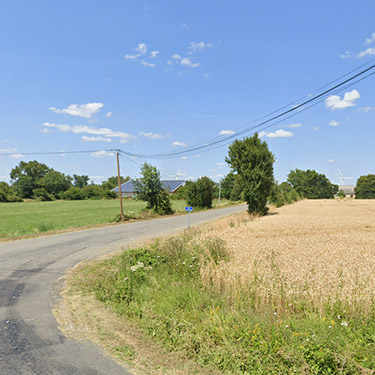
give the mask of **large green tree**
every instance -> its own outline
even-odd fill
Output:
[[[43,178],[39,180],[39,184],[41,188],[45,189],[48,193],[52,195],[56,198],[58,197],[60,193],[66,191],[72,186],[71,182],[72,178],[60,172],[50,169],[46,175]]]
[[[212,208],[212,203],[215,185],[215,184],[209,177],[204,176],[200,178],[195,182],[189,181],[185,185],[185,198],[188,205],[195,207],[206,208]]]
[[[85,186],[87,186],[89,181],[89,177],[86,175],[79,175],[73,174],[73,184],[75,187],[82,188]]]
[[[141,177],[135,180],[135,186],[138,196],[138,198],[147,202],[147,208],[151,209],[160,214],[169,214],[173,213],[170,202],[169,195],[162,187],[160,179],[160,173],[155,166],[150,165],[145,162],[141,168]]]
[[[40,180],[46,176],[50,169],[46,164],[35,161],[26,162],[22,161],[17,166],[11,170],[10,175],[15,190],[17,194],[22,198],[32,198],[34,189],[40,188]]]
[[[263,215],[268,211],[267,205],[267,201],[270,194],[273,182],[273,170],[274,156],[269,150],[266,142],[260,140],[257,133],[254,136],[239,140],[234,141],[229,147],[228,157],[226,159],[232,170],[237,173],[243,192],[244,198],[248,205],[248,212]]]
[[[370,174],[368,175],[359,177],[355,189],[355,198],[358,199],[375,199],[375,176],[374,174]]]
[[[332,184],[329,180],[324,174],[320,174],[314,170],[307,170],[305,171],[297,169],[290,172],[287,179],[288,182],[302,197],[310,199],[329,199],[334,198],[334,196],[338,191],[338,185]]]

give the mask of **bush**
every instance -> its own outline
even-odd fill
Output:
[[[361,176],[357,181],[357,183],[355,189],[355,198],[358,199],[375,199],[375,175],[371,174],[370,174],[366,176]]]
[[[85,196],[82,189],[77,187],[71,187],[70,189],[60,194],[60,198],[66,200],[81,200],[85,199]]]
[[[197,207],[202,208],[211,208],[212,206],[213,193],[215,184],[212,180],[205,176],[200,178],[195,182],[188,181],[185,185],[185,198],[189,206]]]
[[[55,200],[55,197],[46,190],[47,189],[42,188],[38,188],[33,190],[33,199],[35,199],[39,201],[51,201]]]

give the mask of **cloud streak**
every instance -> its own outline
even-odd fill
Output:
[[[103,103],[97,103],[93,102],[95,103],[79,104],[72,104],[70,105],[66,108],[61,109],[54,107],[50,107],[49,110],[50,110],[57,114],[68,114],[68,115],[80,117],[90,119],[95,114],[99,112],[104,105]]]

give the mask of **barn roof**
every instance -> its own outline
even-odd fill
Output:
[[[167,190],[171,193],[175,192],[176,190],[185,184],[186,180],[161,180],[162,187],[166,190]],[[121,185],[121,192],[124,193],[135,193],[135,189],[134,180],[129,180]],[[118,193],[118,186],[111,190],[117,193]]]

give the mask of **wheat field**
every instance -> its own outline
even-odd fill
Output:
[[[208,237],[218,237],[225,241],[230,255],[230,261],[216,265],[212,262],[202,265],[201,274],[204,283],[235,301],[242,295],[250,296],[255,308],[259,309],[268,308],[280,313],[295,309],[308,307],[323,315],[329,309],[338,306],[348,314],[366,314],[373,310],[375,297],[375,201],[365,200],[304,200],[292,205],[281,207],[263,218],[251,219],[247,213],[218,220],[215,224],[209,224],[199,237],[203,241]]]

